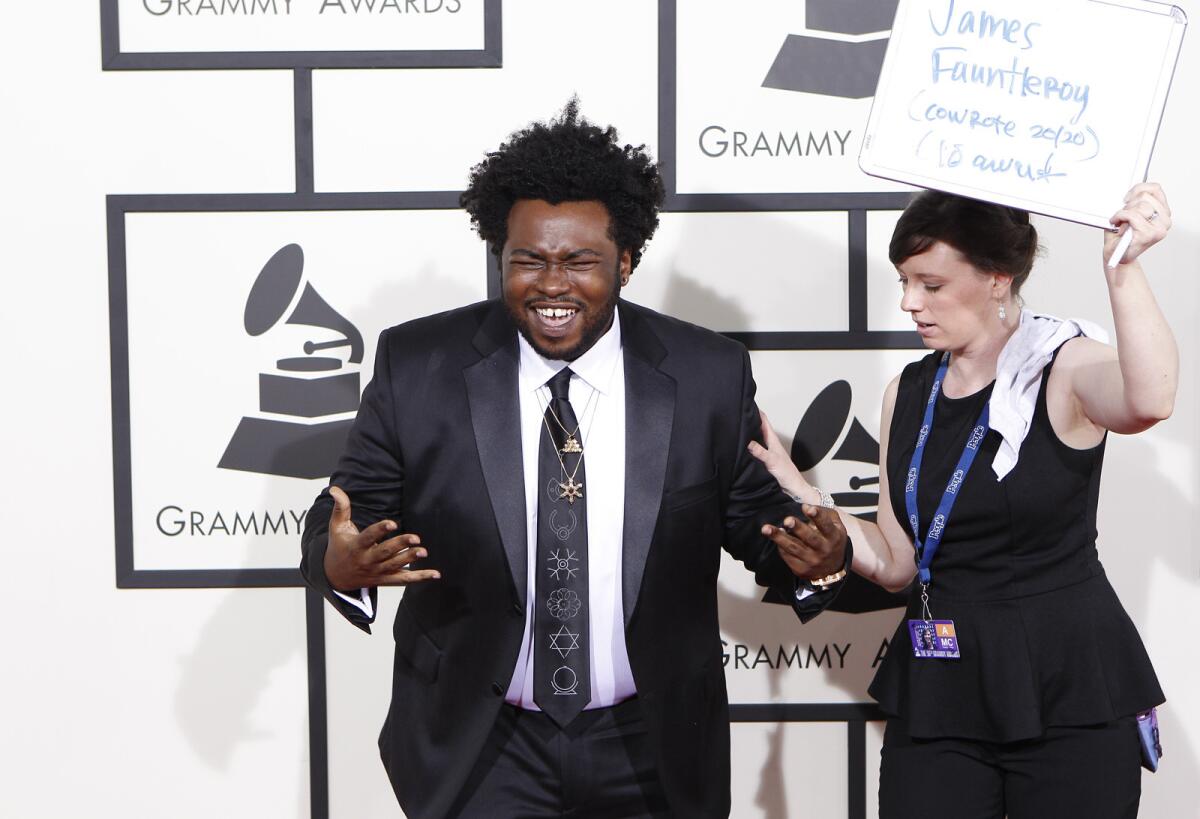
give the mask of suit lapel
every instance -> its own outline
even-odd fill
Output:
[[[527,557],[526,504],[522,464],[520,412],[518,390],[518,356],[516,334],[501,304],[497,303],[485,319],[473,342],[484,358],[463,370],[476,445],[493,512],[501,537],[518,599],[525,606],[527,579]]]
[[[626,389],[625,413],[626,421],[625,485],[622,573],[622,593],[624,621],[627,627],[635,611],[647,559],[661,503],[675,407],[675,381],[656,367],[666,355],[666,350],[638,311],[620,302]]]

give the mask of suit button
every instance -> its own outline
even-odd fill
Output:
[[[493,682],[491,687],[493,692],[496,696],[503,696],[505,692],[504,688],[501,684],[497,682]]]
[[[513,604],[512,610],[512,614],[516,617],[522,617],[524,614],[524,609],[519,602]]]

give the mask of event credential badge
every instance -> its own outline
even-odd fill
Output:
[[[960,658],[960,654],[954,624],[952,620],[935,620],[909,619],[908,624],[915,658]]]

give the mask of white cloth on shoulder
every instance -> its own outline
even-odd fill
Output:
[[[1069,339],[1082,335],[1108,344],[1108,334],[1098,325],[1083,319],[1062,319],[1022,309],[1018,328],[1008,340],[998,359],[995,385],[989,401],[990,427],[1000,433],[1003,439],[991,466],[999,481],[1017,465],[1020,448],[1030,428],[1037,402],[1042,372],[1056,349]]]

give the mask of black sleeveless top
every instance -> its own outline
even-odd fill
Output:
[[[990,466],[1002,439],[990,429],[961,490],[931,568],[930,605],[934,619],[953,619],[962,657],[957,659],[914,659],[906,619],[921,617],[920,588],[915,582],[905,614],[869,690],[886,713],[905,719],[912,737],[959,737],[1000,743],[1038,737],[1050,726],[1095,725],[1145,710],[1165,700],[1140,637],[1107,580],[1096,551],[1096,512],[1104,445],[1076,451],[1059,440],[1047,416],[1045,394],[1053,361],[1044,369],[1034,417],[1016,466],[999,482]],[[992,392],[991,385],[973,395],[952,400],[939,393],[917,489],[922,539],[970,432]],[[941,353],[936,352],[906,367],[901,376],[891,426],[887,468],[892,508],[906,532],[905,479]]]

